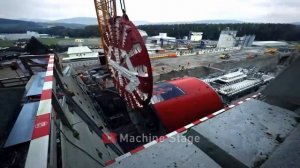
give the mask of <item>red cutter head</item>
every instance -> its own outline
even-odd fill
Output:
[[[151,65],[148,53],[143,39],[137,29],[131,21],[126,17],[116,17],[111,19],[104,33],[102,34],[105,42],[108,46],[103,48],[106,50],[108,62],[115,85],[120,94],[131,108],[140,108],[147,105],[149,103],[152,96],[153,84],[153,79]]]

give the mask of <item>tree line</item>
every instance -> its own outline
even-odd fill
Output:
[[[82,29],[78,28],[78,29],[67,28],[62,26],[57,26],[45,29],[36,29],[37,32],[51,35],[63,37],[68,36],[68,37],[83,38],[95,37],[99,37],[99,33],[98,26],[96,25],[89,25],[91,26],[87,26]]]
[[[226,29],[228,26],[232,30],[237,30],[238,32],[237,36],[249,35],[256,34],[256,40],[277,40],[296,41],[300,40],[300,25],[284,24],[266,24],[246,23],[242,23],[244,24],[238,23],[240,24],[184,24],[162,25],[145,25],[137,26],[141,29],[147,32],[149,36],[157,35],[161,32],[167,33],[170,37],[182,38],[189,35],[189,31],[203,32],[203,39],[218,40],[221,31]]]
[[[238,23],[236,24],[172,24],[150,25],[141,25],[137,27],[147,32],[149,36],[153,36],[157,35],[161,32],[169,34],[168,36],[179,38],[183,38],[184,36],[188,36],[190,31],[203,32],[203,39],[218,40],[221,31],[228,27],[232,30],[238,30],[238,36],[256,34],[256,40],[275,40],[296,41],[300,41],[300,25],[286,24],[268,24],[246,23]],[[29,30],[52,35],[57,36],[64,37],[66,36],[78,38],[99,37],[98,25],[91,25],[83,28],[78,28],[74,29],[61,26],[57,26],[48,28],[33,28]],[[10,27],[10,31],[14,31]]]
[[[188,36],[190,31],[203,32],[203,39],[218,40],[221,31],[226,29],[228,27],[232,30],[237,30],[238,32],[237,36],[249,35],[256,34],[256,40],[275,40],[296,41],[300,41],[300,25],[284,24],[265,24],[247,23],[239,24],[190,24],[154,25],[141,25],[137,27],[147,32],[149,36],[153,36],[157,35],[161,32],[167,33],[168,36],[175,37],[179,39],[183,38],[184,36]],[[92,37],[99,37],[98,25],[90,25],[92,26],[87,26],[83,29],[73,29],[62,27],[54,27],[43,30],[39,32],[53,35],[75,37],[79,37],[83,38]]]

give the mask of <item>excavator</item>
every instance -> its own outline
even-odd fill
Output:
[[[300,44],[297,44],[296,49],[299,53],[300,51]]]
[[[265,54],[272,54],[273,55],[277,53],[277,48],[268,48],[265,50]]]

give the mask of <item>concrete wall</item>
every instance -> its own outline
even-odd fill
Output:
[[[272,104],[285,107],[284,108],[296,106],[293,108],[298,108],[300,105],[300,80],[299,76],[300,68],[300,58],[299,58],[294,62],[273,80],[263,92],[263,93],[266,97],[267,101]]]
[[[224,61],[214,64],[213,64],[209,67],[201,66],[187,69],[177,70],[162,74],[154,74],[153,80],[156,82],[165,80],[169,80],[173,78],[188,76],[197,77],[197,78],[201,78],[213,73],[224,71],[236,68],[243,67],[255,66],[258,70],[270,72],[276,72],[277,70],[278,57],[276,56],[270,56],[268,57],[263,57],[252,59],[238,61]]]
[[[217,53],[226,52],[238,50],[241,48],[239,47],[230,47],[226,48],[218,48],[204,49],[189,51],[191,50],[178,51],[176,52],[177,56],[184,56],[199,55],[211,53]]]
[[[277,63],[278,61],[278,57],[276,56],[267,56],[269,57],[262,56],[264,57],[259,57],[254,59],[250,59],[244,60],[238,62],[234,61],[223,61],[223,62],[212,65],[213,67],[218,68],[223,70],[227,70],[240,67],[255,66],[258,70],[267,71],[271,72],[276,70]]]
[[[154,76],[153,81],[154,79],[154,82],[167,80],[171,80],[171,79],[180,77],[189,76],[200,78],[208,75],[213,73],[220,72],[220,71],[216,69],[203,66],[198,66],[200,67],[195,67],[190,69],[176,70],[163,74],[158,75],[160,74]]]

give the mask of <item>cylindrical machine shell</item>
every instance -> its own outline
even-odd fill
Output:
[[[154,107],[159,118],[166,129],[167,132],[171,132],[192,122],[196,120],[206,116],[222,108],[223,104],[220,98],[216,92],[206,83],[196,78],[190,77],[185,77],[187,78],[182,78],[166,82],[171,86],[181,90],[183,94],[178,96],[178,94],[173,98],[168,97],[168,99],[154,104]],[[154,90],[159,90],[160,85],[154,86]],[[173,89],[166,89],[171,90]]]

